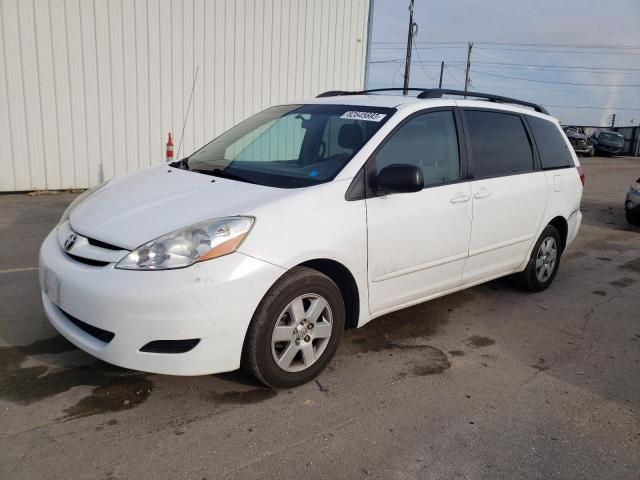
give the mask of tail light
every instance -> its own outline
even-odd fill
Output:
[[[584,186],[585,182],[585,175],[583,167],[581,165],[576,167],[581,181],[583,186]]]

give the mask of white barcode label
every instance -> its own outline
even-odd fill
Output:
[[[384,114],[373,112],[351,111],[347,111],[339,118],[345,119],[362,120],[366,121],[379,122],[387,116]]]

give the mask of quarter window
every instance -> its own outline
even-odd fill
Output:
[[[531,116],[527,116],[527,121],[533,134],[540,158],[543,169],[565,168],[573,166],[573,159],[559,128],[553,122],[540,118]]]
[[[473,163],[473,173],[475,178],[495,177],[533,171],[534,163],[531,145],[526,131],[519,115],[494,112],[468,110],[464,112],[470,139]]]
[[[384,167],[394,164],[411,164],[422,168],[425,185],[435,185],[460,180],[460,166],[457,134],[453,111],[437,111],[420,115],[410,120],[396,131],[393,135],[383,146],[376,156],[375,161],[376,172],[379,173]]]

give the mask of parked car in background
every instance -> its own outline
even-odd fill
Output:
[[[625,208],[626,218],[629,223],[636,225],[640,225],[640,178],[638,178],[630,187],[628,192],[626,196],[625,204]]]
[[[445,94],[465,95],[457,90],[424,90],[416,97],[372,94],[368,92],[328,92],[306,102],[272,107],[238,124],[186,158],[115,179],[76,198],[43,243],[40,254],[40,281],[45,312],[54,327],[79,348],[105,361],[128,368],[166,374],[195,375],[225,372],[243,367],[271,387],[291,387],[309,381],[322,371],[337,349],[344,329],[359,327],[385,314],[506,275],[513,275],[524,289],[541,292],[552,284],[566,248],[572,243],[580,226],[584,173],[557,121],[536,104],[484,94],[491,101],[442,99]]]
[[[624,136],[616,132],[603,130],[595,133],[590,139],[596,153],[604,155],[619,155],[624,144]]]
[[[590,143],[588,137],[584,132],[582,128],[569,126],[570,127],[564,127],[563,129],[569,140],[576,154],[582,155],[595,156],[595,150],[594,146]]]

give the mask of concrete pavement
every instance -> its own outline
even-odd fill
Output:
[[[640,174],[640,159],[583,158],[588,179],[583,202],[584,224],[576,242],[564,256],[553,287],[538,294],[523,293],[503,279],[386,316],[345,335],[336,358],[317,381],[295,389],[276,392],[263,388],[241,373],[201,377],[171,377],[124,370],[99,362],[70,345],[49,326],[42,312],[36,267],[38,246],[74,195],[0,195],[0,478],[76,479],[359,478],[401,479],[416,478],[603,478],[639,478],[640,454],[640,229],[626,224],[622,207],[626,189]]]

